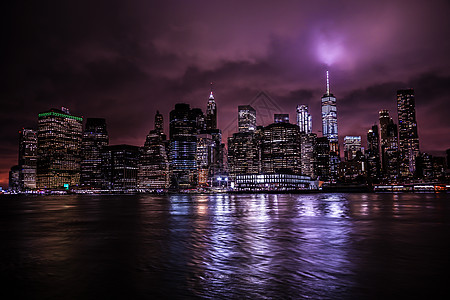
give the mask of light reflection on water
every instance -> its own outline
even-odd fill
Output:
[[[224,299],[373,298],[403,296],[408,293],[442,291],[446,286],[439,274],[449,266],[443,262],[448,253],[450,198],[448,194],[252,194],[237,195],[217,194],[213,195],[183,195],[15,197],[2,197],[0,203],[0,228],[2,235],[1,256],[2,281],[17,291],[18,297],[66,299],[119,297],[138,298],[191,298]]]

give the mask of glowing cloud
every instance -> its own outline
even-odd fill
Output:
[[[329,66],[333,65],[335,63],[341,59],[344,53],[343,39],[341,37],[333,35],[328,32],[320,32],[317,36],[316,45],[317,53],[319,61]]]

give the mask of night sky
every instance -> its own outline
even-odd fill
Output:
[[[337,97],[339,132],[341,142],[345,135],[362,135],[364,143],[367,130],[377,121],[379,109],[388,109],[396,121],[396,90],[413,87],[416,93],[416,110],[421,151],[439,154],[450,147],[450,99],[448,89],[450,85],[450,1],[444,1],[304,1],[120,1],[110,0],[88,1],[19,1],[1,4],[1,34],[0,185],[6,188],[9,168],[17,163],[18,131],[24,127],[37,127],[37,113],[53,108],[68,107],[73,115],[106,118],[111,144],[127,143],[142,146],[146,135],[153,127],[154,115],[157,109],[164,115],[167,132],[168,114],[177,102],[185,102],[205,110],[212,81],[218,110],[218,123],[226,138],[237,113],[237,106],[251,103],[259,91],[266,91],[283,113],[290,113],[291,123],[295,123],[295,109],[298,104],[308,104],[313,118],[313,131],[320,134],[320,99],[325,91],[325,71],[330,71],[332,93]]]

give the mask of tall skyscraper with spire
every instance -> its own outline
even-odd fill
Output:
[[[416,159],[419,155],[419,140],[417,130],[417,126],[415,110],[415,97],[413,89],[397,90],[397,103],[399,127],[399,141],[400,163],[400,176],[404,178],[411,178],[414,176],[416,169]]]
[[[212,82],[211,85],[211,90],[210,95],[208,101],[206,112],[206,129],[209,130],[213,130],[217,129],[217,110],[215,100],[213,93]]]
[[[322,111],[322,130],[323,136],[329,140],[330,146],[330,176],[331,180],[337,178],[337,168],[340,160],[338,136],[337,110],[336,105],[336,99],[334,95],[330,92],[329,72],[327,72],[326,92],[321,99]]]

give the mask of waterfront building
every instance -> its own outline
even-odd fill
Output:
[[[445,172],[446,166],[446,162],[445,157],[438,156],[434,156],[432,162],[433,160],[433,179],[438,182],[443,182],[445,181],[446,171]]]
[[[348,161],[344,161],[339,163],[338,173],[339,177],[339,181],[343,183],[357,183],[361,184],[365,182],[366,173],[365,164],[363,157],[359,151],[359,155],[355,159]]]
[[[9,180],[8,189],[11,191],[16,191],[16,192],[20,191],[20,167],[19,165],[15,165],[10,169],[9,174]]]
[[[256,110],[252,107],[249,105],[241,105],[239,106],[238,107],[238,124],[239,132],[251,132],[256,130]]]
[[[169,155],[171,179],[171,184],[174,189],[189,189],[197,187],[198,178],[197,161],[196,157],[197,145],[197,138],[196,136],[198,132],[197,123],[198,115],[195,111],[191,110],[189,104],[181,103],[175,104],[175,109],[170,112],[169,130],[170,142],[170,150]]]
[[[157,111],[155,118],[154,129],[150,131],[146,138],[144,145],[140,150],[139,161],[138,166],[137,185],[139,189],[144,191],[163,190],[167,189],[169,186],[169,164],[166,149],[166,136],[163,131],[163,116]]]
[[[380,130],[380,142],[381,148],[382,168],[384,176],[383,177],[385,181],[394,183],[399,181],[399,159],[398,136],[398,132],[397,125],[390,116],[388,110],[380,110],[379,114]]]
[[[381,177],[381,173],[380,148],[380,143],[378,125],[374,124],[367,134],[367,149],[366,153],[367,163],[367,175],[371,182],[377,183]]]
[[[306,105],[298,105],[297,108],[297,124],[299,127],[300,133],[304,133],[308,134],[312,132],[312,119],[310,114],[308,111],[308,106]]]
[[[239,191],[276,191],[309,190],[318,188],[318,182],[312,181],[310,177],[296,174],[287,174],[271,173],[269,174],[240,174],[236,176],[234,184],[234,190]]]
[[[216,144],[211,134],[205,133],[197,135],[197,148],[196,153],[198,172],[198,186],[204,187],[208,185],[209,180],[214,173],[211,169],[213,168],[214,161],[216,158],[217,154],[215,153],[217,150]]]
[[[314,150],[315,170],[315,174],[320,181],[328,181],[330,176],[330,143],[327,137],[317,137]]]
[[[104,146],[102,150],[102,157],[103,189],[114,191],[135,191],[137,187],[139,152],[139,147],[125,144],[117,145]]]
[[[344,139],[344,160],[347,161],[352,161],[356,156],[358,151],[361,152],[361,136],[345,136]]]
[[[37,153],[37,131],[30,129],[23,128],[19,133],[19,159],[18,163],[20,171],[19,174],[19,190],[23,191],[35,189],[36,187],[36,175]]]
[[[260,144],[261,140],[259,135],[260,129],[256,132],[241,132],[235,133],[230,137],[228,139],[228,169],[231,179],[234,180],[238,174],[256,174],[261,172],[261,153]]]
[[[416,159],[419,154],[419,140],[417,130],[417,126],[415,110],[415,97],[413,89],[397,90],[397,99],[398,119],[399,123],[398,127],[399,135],[400,171],[400,176],[405,179],[410,179],[414,176],[416,167]]]
[[[62,107],[62,110],[54,109],[38,114],[38,128],[37,141],[38,145],[37,174],[37,188],[42,189],[67,189],[78,186],[80,181],[81,142],[82,136],[82,118],[70,114],[68,109]]]
[[[293,124],[281,122],[282,123],[274,123],[264,127],[262,131],[261,154],[261,172],[266,174],[277,173],[283,173],[287,172],[293,174],[301,174],[301,160],[300,137],[299,127]]]
[[[421,153],[416,159],[416,177],[421,178],[424,182],[429,182],[433,181],[434,177],[433,162],[433,156],[427,153]]]
[[[315,169],[315,157],[314,152],[317,136],[316,134],[312,133],[307,133],[301,132],[300,135],[301,162],[301,173],[308,176],[312,178],[316,178]]]
[[[289,123],[289,114],[274,114],[274,123]]]
[[[106,125],[106,120],[103,118],[88,118],[86,122],[85,129],[83,133],[82,140],[81,155],[82,153],[80,181],[81,187],[93,189],[101,189],[103,184],[102,172],[101,169],[102,157],[101,152],[103,148],[109,144],[109,138]]]

